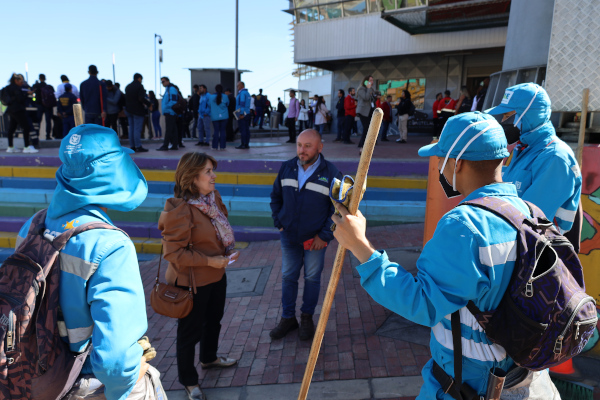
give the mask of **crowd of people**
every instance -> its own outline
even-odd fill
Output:
[[[282,263],[281,319],[269,335],[275,341],[298,328],[300,340],[311,340],[315,332],[313,316],[317,308],[326,249],[334,238],[360,261],[361,286],[380,304],[419,324],[432,327],[431,348],[432,358],[423,369],[422,399],[472,398],[487,393],[489,371],[501,369],[515,380],[504,391],[512,399],[560,399],[546,369],[538,371],[521,369],[502,346],[491,341],[476,319],[472,310],[490,311],[500,307],[516,268],[524,268],[516,255],[520,231],[503,212],[518,212],[539,228],[549,229],[553,225],[569,238],[575,255],[579,245],[582,177],[572,150],[556,136],[550,117],[550,100],[542,87],[529,83],[507,88],[507,100],[485,114],[477,111],[460,112],[461,106],[441,98],[442,108],[458,114],[448,118],[439,142],[420,148],[420,157],[439,156],[440,185],[448,199],[463,194],[467,201],[493,201],[488,208],[463,204],[443,216],[417,263],[419,274],[415,277],[389,258],[385,251],[374,249],[365,234],[366,220],[359,211],[355,217],[341,204],[330,200],[330,186],[343,175],[323,154],[320,126],[327,119],[315,119],[316,129],[305,129],[295,138],[297,157],[282,163],[270,194],[273,223],[280,232]],[[60,302],[64,337],[73,353],[90,352],[66,398],[104,397],[111,399],[154,399],[163,396],[154,368],[148,365],[138,341],[147,329],[146,301],[134,247],[128,236],[113,226],[106,210],[130,211],[140,206],[148,194],[148,183],[129,155],[141,147],[123,148],[112,129],[101,126],[107,119],[114,123],[118,108],[108,108],[109,86],[95,79],[95,70],[90,67],[90,80],[81,85],[80,97],[87,108],[87,124],[70,130],[61,145],[56,189],[44,220],[45,230],[32,229],[33,216],[19,231],[16,252],[25,252],[32,235],[42,233],[54,243],[64,230],[102,222],[112,229],[92,229],[67,242],[60,254],[60,295],[48,301]],[[199,342],[201,369],[232,367],[238,360],[216,354],[227,295],[226,267],[239,258],[227,208],[215,186],[217,159],[204,153],[190,152],[182,156],[175,171],[174,196],[167,200],[158,222],[162,234],[163,254],[168,263],[166,282],[192,296],[193,308],[178,320],[176,353],[179,379],[190,400],[206,399],[198,383],[195,348]],[[214,94],[208,94],[205,86],[198,85],[198,128],[209,118],[215,129],[212,148],[224,148],[233,94],[217,84]],[[338,99],[344,106],[341,140],[348,142],[349,123],[370,113],[376,95],[368,78],[358,91],[339,92]],[[181,147],[176,118],[182,107],[180,90],[163,76],[162,112],[168,120],[162,150]],[[145,106],[154,114],[157,100],[146,98],[139,73],[125,91],[125,104],[138,103],[139,109],[127,107],[132,134],[139,140]],[[242,141],[247,147],[251,96],[240,81],[233,114],[241,122]],[[58,97],[64,119],[75,98],[73,85],[65,82]],[[587,341],[593,330],[580,321],[573,343]],[[298,324],[296,305],[300,272],[304,271],[304,291]],[[290,123],[300,117],[303,105],[292,95]],[[16,76],[11,96],[25,96],[22,79]],[[397,108],[410,114],[410,94],[404,93]],[[324,103],[317,97],[314,110],[327,112]],[[391,97],[384,98],[382,107],[391,113]],[[539,207],[545,218],[533,217],[540,214],[523,200]],[[23,118],[20,110],[12,108],[18,124]],[[206,130],[199,143],[210,145]],[[518,143],[511,155],[507,144]],[[558,253],[553,260],[569,257]],[[490,208],[495,204],[503,204],[498,210]],[[119,104],[119,95],[110,104]],[[491,115],[501,115],[500,123]]]

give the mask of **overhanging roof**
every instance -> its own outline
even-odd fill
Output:
[[[511,0],[429,0],[429,5],[416,7],[405,8],[397,10],[382,11],[381,18],[412,35],[428,33],[437,33],[507,26],[508,22]]]
[[[220,71],[231,72],[235,72],[235,68],[187,68],[188,70],[193,71]],[[238,69],[239,74],[240,73],[251,72],[253,71],[248,70]]]

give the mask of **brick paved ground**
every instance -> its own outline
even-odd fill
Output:
[[[247,249],[242,250],[239,260],[228,268],[273,265],[263,296],[228,298],[222,323],[219,354],[239,359],[238,366],[230,369],[204,371],[198,366],[202,387],[206,388],[301,382],[307,361],[311,343],[298,340],[297,330],[281,340],[270,340],[269,331],[276,326],[281,314],[281,253],[278,241],[252,242]],[[312,381],[419,375],[422,367],[431,356],[428,347],[376,335],[376,330],[385,320],[390,312],[374,302],[361,287],[359,278],[353,277],[348,258],[345,264],[330,315],[323,343]],[[176,320],[157,315],[148,305],[149,337],[159,353],[152,363],[160,370],[165,390],[183,389],[177,379],[176,352],[175,348]],[[379,249],[422,246],[423,224],[404,225],[369,228],[367,235],[375,247]],[[337,243],[332,241],[327,252],[322,282],[321,298],[314,318],[316,323],[331,271]],[[140,264],[147,298],[154,283],[158,259]],[[301,277],[297,308],[300,308],[303,281]]]

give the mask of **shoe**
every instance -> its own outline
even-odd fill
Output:
[[[203,145],[202,142],[199,142],[195,143],[195,146],[202,146]]]
[[[40,151],[33,146],[31,145],[27,147],[26,146],[23,150],[23,153],[36,153]]]
[[[179,149],[179,147],[172,147],[168,149],[171,150],[175,150],[175,151]]]
[[[13,153],[20,152],[20,150],[14,147],[7,147],[6,152],[9,153]]]
[[[46,136],[45,140],[51,140],[54,138]]]
[[[386,141],[386,142],[390,140],[386,138],[382,138],[381,141]]]
[[[404,140],[400,138],[401,139],[397,139],[396,142],[399,143],[406,143],[406,140]]]
[[[182,143],[180,143],[179,146],[181,148],[185,148],[184,144]]]
[[[189,400],[206,400],[206,397],[198,385],[194,386],[184,386],[184,388],[187,394]]]
[[[218,151],[220,149],[218,148],[212,147],[212,150]]]
[[[299,326],[297,319],[295,317],[289,318],[284,318],[282,317],[279,323],[270,333],[270,337],[273,339],[280,339],[286,336],[289,332],[298,328]]]
[[[202,142],[202,144],[200,145],[205,146],[209,146],[211,145],[207,142]]]
[[[293,140],[289,140],[284,143],[295,143],[297,142]]]
[[[313,316],[309,314],[301,313],[301,321],[300,325],[299,336],[300,340],[310,340],[314,336],[315,328],[313,320]]]
[[[333,140],[333,142],[340,142],[343,140],[339,138],[335,138],[337,139]]]
[[[149,150],[140,146],[141,147],[136,148],[134,151],[137,153],[148,152]]]
[[[222,357],[216,357],[218,358],[214,361],[206,364],[202,363],[201,364],[202,369],[221,368],[227,368],[237,364],[238,360]]]
[[[346,140],[342,142],[344,143],[342,144],[354,144],[356,143],[350,140]]]
[[[160,146],[162,147],[155,149],[158,151],[168,151],[169,149],[168,147]]]
[[[234,147],[237,149],[246,149],[250,147],[246,147],[248,146],[242,144],[242,145]]]

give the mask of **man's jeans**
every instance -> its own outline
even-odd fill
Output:
[[[144,116],[138,116],[127,112],[129,127],[131,128],[130,143],[131,148],[134,149],[142,147],[141,137],[141,133],[143,128],[144,120]]]
[[[338,115],[337,120],[337,133],[336,140],[341,140],[344,134],[344,123],[345,117],[339,117]]]
[[[241,137],[241,145],[248,146],[249,146],[250,136],[249,124],[250,122],[250,116],[249,114],[245,116],[245,117],[238,120],[238,126],[240,131]]]
[[[303,303],[301,309],[302,313],[313,315],[318,302],[320,287],[321,274],[324,266],[324,260],[326,248],[316,251],[304,250],[303,244],[289,241],[286,237],[285,232],[281,232],[282,262],[282,306],[283,310],[282,317],[287,318],[295,317],[296,300],[298,292],[298,282],[301,270],[304,265],[304,284]]]
[[[72,115],[70,116],[65,117],[62,119],[63,125],[63,130],[62,137],[66,137],[70,131],[70,130],[74,128],[75,126],[74,116]]]
[[[210,116],[206,115],[208,116],[199,117],[198,124],[198,136],[199,142],[204,142],[210,144],[211,138],[211,121]]]

